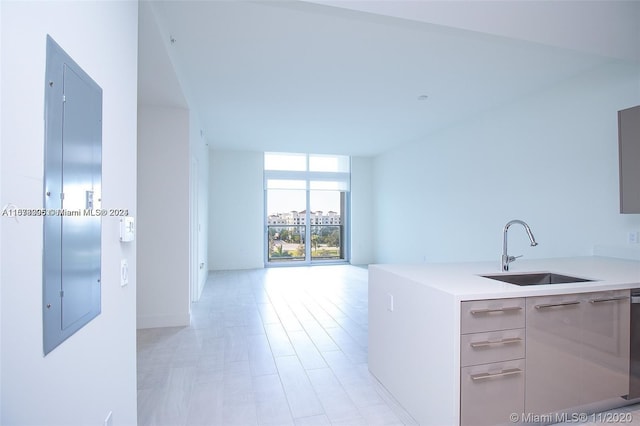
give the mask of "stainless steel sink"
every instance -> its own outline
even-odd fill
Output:
[[[521,286],[532,285],[560,284],[567,283],[592,282],[593,280],[558,274],[550,272],[538,272],[534,273],[506,274],[484,275],[480,275],[483,277],[500,281]]]

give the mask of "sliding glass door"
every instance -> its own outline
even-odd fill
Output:
[[[268,262],[297,262],[307,260],[306,243],[308,239],[306,233],[306,225],[303,217],[307,202],[306,190],[294,189],[269,189],[266,194],[268,218],[267,223]]]
[[[323,190],[309,190],[310,206],[310,222],[311,260],[333,260],[344,259],[344,227],[342,223],[346,196],[346,192]]]
[[[265,153],[265,240],[267,265],[305,264],[325,262],[346,261],[348,252],[346,225],[348,221],[349,157],[306,154]]]

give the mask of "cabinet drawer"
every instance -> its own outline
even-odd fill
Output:
[[[467,334],[461,336],[461,365],[466,366],[492,363],[502,361],[525,358],[525,328],[490,332]]]
[[[525,298],[512,298],[510,299],[496,299],[472,301],[461,302],[461,334],[499,330],[521,328],[525,327]]]
[[[509,416],[513,413],[524,413],[524,389],[525,359],[461,368],[461,409],[460,422],[461,426],[470,425],[477,426],[503,424],[513,424]]]

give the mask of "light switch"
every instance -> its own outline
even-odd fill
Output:
[[[387,295],[388,297],[387,311],[392,312],[394,311],[394,298],[392,294],[388,293]]]

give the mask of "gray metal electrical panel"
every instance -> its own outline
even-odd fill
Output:
[[[101,219],[100,210],[102,158],[102,90],[62,49],[51,37],[47,35],[47,54],[45,88],[45,126],[43,264],[43,346],[45,355],[101,313]]]

